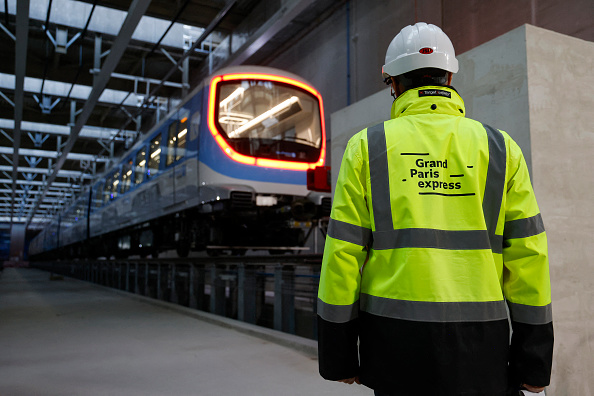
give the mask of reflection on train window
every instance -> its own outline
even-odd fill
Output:
[[[175,122],[170,125],[169,129],[168,138],[167,159],[166,164],[167,166],[171,165],[174,161],[178,161],[185,156],[186,139],[187,131],[187,117],[183,117],[179,123]]]
[[[74,222],[77,222],[85,217],[85,209],[83,203],[84,202],[79,202],[74,212]]]
[[[187,133],[188,132],[187,127],[187,123],[188,117],[186,116],[180,120],[177,133],[176,161],[178,161],[185,156],[186,147]]]
[[[93,200],[93,206],[96,207],[101,207],[103,203],[102,197],[103,191],[102,185],[98,185],[95,190],[95,192]]]
[[[173,122],[169,127],[168,134],[167,153],[166,166],[170,165],[174,162],[176,142],[177,122]]]
[[[107,203],[110,201],[111,189],[111,177],[108,177],[104,186],[103,193],[103,204]]]
[[[115,199],[117,197],[118,193],[118,189],[120,181],[120,172],[118,171],[116,171],[113,176],[112,181],[112,190],[111,199]]]
[[[127,192],[130,188],[132,175],[133,162],[131,158],[123,165],[122,170],[122,184],[120,189],[120,193],[123,194]]]
[[[147,149],[143,148],[137,153],[135,163],[135,179],[134,183],[139,184],[143,182],[144,178],[146,163],[146,150]]]
[[[160,139],[160,135],[158,135],[151,141],[150,145],[147,176],[151,177],[157,174],[159,167],[161,150]]]
[[[217,120],[228,143],[238,152],[245,155],[301,162],[313,162],[318,160],[322,143],[321,121],[319,103],[316,97],[305,90],[286,84],[260,80],[234,80],[220,84],[218,93]]]
[[[118,186],[120,182],[119,178],[120,174],[119,170],[115,171],[107,180],[105,185],[104,194],[104,202],[107,202],[116,198],[118,194]]]

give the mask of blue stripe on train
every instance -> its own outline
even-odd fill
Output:
[[[214,170],[229,177],[248,180],[276,183],[302,185],[306,185],[306,171],[298,171],[268,168],[242,164],[232,160],[223,152],[214,139],[207,128],[202,130],[200,142],[200,161],[204,163]]]

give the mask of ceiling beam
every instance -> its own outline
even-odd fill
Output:
[[[46,198],[46,202],[49,203],[60,203],[64,201],[57,198]],[[35,198],[31,196],[26,197],[22,198],[22,200],[28,203],[30,202],[33,203]],[[4,197],[0,196],[0,203],[3,203],[10,200],[10,197]],[[43,205],[39,206],[43,208]]]
[[[64,195],[65,198],[69,198],[73,195],[70,193],[66,193],[65,194],[63,190],[61,191],[48,191],[47,195],[60,196]],[[34,189],[32,190],[27,190],[29,191],[21,190],[17,190],[18,195],[19,194],[24,194],[26,193],[30,195],[37,195],[41,194],[41,192]],[[0,187],[0,193],[2,193],[6,194],[11,192],[11,190],[7,189],[1,189]]]
[[[127,138],[135,138],[137,133],[131,130],[122,130],[120,134],[118,129],[92,126],[84,126],[79,135],[80,138],[85,138],[103,140],[108,140],[115,139],[116,141],[123,140]],[[28,132],[56,135],[69,136],[71,132],[71,127],[64,125],[23,121],[21,123],[21,133]],[[0,118],[0,128],[14,130],[15,126],[14,120]]]
[[[51,218],[42,217],[38,217],[40,218],[35,218],[33,222],[33,220],[29,221],[29,228],[32,229],[39,229],[43,228],[42,225],[46,223]],[[8,222],[12,220],[12,223],[26,223],[28,219],[24,217],[15,217],[14,219],[10,219],[12,218],[7,216],[5,217],[0,217],[0,223]]]
[[[93,179],[93,176],[80,171],[71,171],[61,169],[57,177],[63,178],[84,179]],[[18,170],[19,173],[28,173],[47,174],[49,169],[43,168],[20,167],[19,165]],[[12,166],[0,165],[0,171],[4,171],[9,172],[14,168]]]
[[[194,52],[194,51],[214,30],[228,13],[236,4],[237,0],[229,0],[224,7],[215,17],[205,29],[198,39],[193,44],[182,56],[177,62],[169,71],[161,81],[162,82],[146,96],[141,106],[142,107],[149,106],[153,101],[157,99],[156,94],[161,88],[172,74],[177,71],[187,57]]]
[[[13,166],[12,177],[13,181],[12,186],[12,197],[13,207],[15,199],[18,171],[18,166],[19,152],[21,137],[21,126],[23,111],[24,89],[24,82],[26,66],[28,39],[29,21],[29,0],[22,0],[17,2],[16,29],[15,56],[15,80],[14,115],[15,127],[13,133]],[[11,219],[13,213],[11,208]]]
[[[46,185],[35,207],[28,215],[27,227],[42,201],[50,185],[55,179],[58,173],[75,143],[82,128],[88,120],[101,94],[105,88],[110,77],[125,51],[130,40],[141,18],[150,4],[151,0],[134,0],[130,6],[126,17],[110,51],[98,75],[96,76],[93,88],[80,114],[61,155],[58,159],[53,172],[50,176]]]
[[[19,155],[47,158],[58,158],[59,154],[58,151],[33,149],[19,149]],[[110,161],[110,158],[106,157],[99,157],[92,154],[76,153],[68,152],[64,159],[73,160],[92,161],[103,162],[105,163]],[[13,155],[16,150],[12,147],[0,146],[0,154]],[[52,175],[56,175],[60,171],[55,169]],[[18,174],[18,167],[14,167],[13,163],[13,169],[16,169]],[[13,179],[16,180],[16,175],[13,173]],[[48,180],[48,185],[50,184]]]
[[[60,188],[69,188],[74,189],[76,190],[81,188],[81,186],[77,184],[68,183],[60,182],[54,182],[53,186]],[[16,183],[20,185],[38,186],[42,186],[45,184],[43,181],[39,181],[31,180],[32,181],[24,180],[16,180]],[[10,179],[0,179],[0,183],[10,183]]]
[[[89,95],[92,90],[91,86],[79,84],[72,84],[60,81],[51,80],[32,77],[25,77],[24,90],[29,93],[39,94],[43,83],[43,95],[64,99],[75,99],[81,101],[86,101]],[[139,104],[139,96],[144,97],[145,93],[139,92],[132,92],[132,95],[129,91],[110,89],[109,88],[104,90],[99,99],[99,104],[107,106],[117,104],[136,108]],[[0,89],[11,91],[15,89],[15,75],[4,73],[0,73]],[[156,80],[146,79],[142,77],[116,73],[112,73],[112,77],[116,77],[134,81],[135,79],[143,83],[153,84],[161,80]],[[181,83],[167,82],[166,85],[181,88]],[[12,102],[6,94],[0,94],[10,103]]]
[[[82,31],[87,23],[88,19],[77,17],[91,15],[94,6],[80,1],[70,0],[53,0],[52,13],[49,23],[53,27],[48,31],[54,34],[56,26],[66,26],[72,31]],[[115,37],[118,31],[112,27],[118,23],[124,21],[127,11],[114,8],[108,4],[96,6],[91,19],[87,27],[88,32],[110,35]],[[132,37],[136,41],[151,44],[156,44],[155,32],[164,31],[171,25],[171,21],[164,18],[145,16],[139,23]],[[190,25],[194,29],[201,31],[201,27],[188,23],[176,22],[170,28],[169,34],[163,38],[161,44],[171,48],[182,49],[185,26]],[[33,2],[30,12],[30,19],[45,25],[47,21],[47,8],[48,0]],[[8,15],[15,15],[11,6],[8,11]]]

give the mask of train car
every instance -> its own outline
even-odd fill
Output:
[[[112,166],[99,177],[57,218],[52,221],[53,231],[45,230],[37,236],[44,242],[32,241],[31,256],[49,252],[84,257],[102,256],[155,255],[164,250],[175,249],[182,258],[194,250],[218,251],[225,249],[241,253],[248,249],[267,249],[273,251],[277,248],[304,245],[303,222],[329,216],[330,206],[330,193],[308,189],[308,170],[312,174],[325,165],[326,143],[322,97],[308,82],[293,74],[266,67],[241,66],[222,70],[206,79],[174,110],[148,132]]]

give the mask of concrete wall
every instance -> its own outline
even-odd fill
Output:
[[[553,379],[546,395],[594,395],[594,324],[594,242],[594,204],[591,197],[594,192],[594,128],[591,121],[591,110],[594,106],[594,96],[588,83],[594,69],[594,43],[570,37],[529,25],[525,25],[458,56],[460,70],[453,82],[465,101],[468,116],[508,132],[520,145],[531,169],[532,181],[548,234],[553,300],[553,308],[556,337]],[[388,88],[332,114],[332,151],[333,185],[336,180],[341,158],[349,138],[364,127],[388,119],[391,101]]]
[[[548,234],[553,295],[553,308],[556,336],[553,385],[548,395],[594,395],[594,389],[594,222],[594,178],[591,173],[594,168],[594,128],[591,115],[594,108],[594,95],[592,91],[594,64],[594,43],[577,39],[527,25],[526,32],[528,90],[533,172],[533,183]]]

